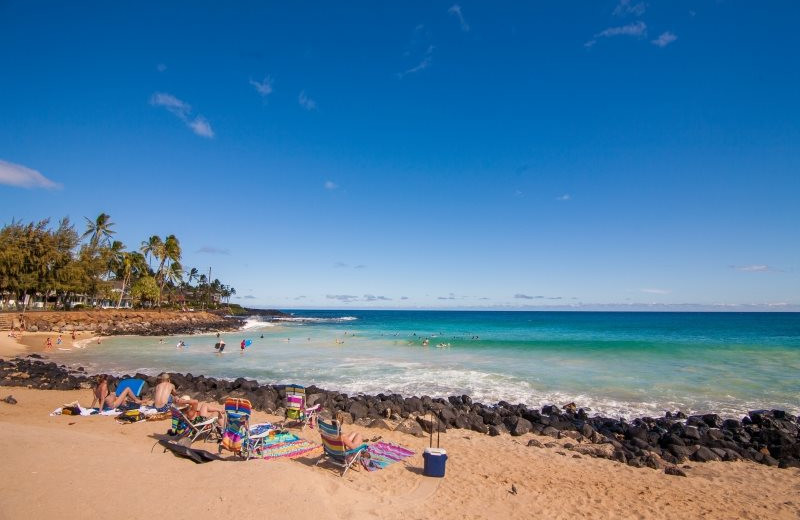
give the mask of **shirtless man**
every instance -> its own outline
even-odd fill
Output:
[[[118,396],[113,392],[109,391],[108,386],[107,375],[99,375],[97,381],[97,385],[94,390],[94,398],[90,408],[94,408],[96,402],[101,411],[114,410],[127,401],[131,401],[141,405],[143,401],[137,398],[131,390],[127,388]]]
[[[168,411],[173,401],[173,397],[177,397],[175,386],[170,381],[170,376],[166,372],[159,375],[159,381],[154,390],[154,401],[153,405],[159,413]]]

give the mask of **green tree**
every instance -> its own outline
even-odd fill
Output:
[[[115,225],[111,222],[111,218],[108,214],[102,213],[93,221],[86,217],[87,228],[81,238],[90,237],[90,246],[96,249],[99,245],[110,243],[111,237],[116,232],[110,229]]]
[[[131,289],[131,297],[135,303],[142,304],[146,302],[152,303],[159,298],[159,288],[154,278],[148,275],[141,278],[134,283]]]

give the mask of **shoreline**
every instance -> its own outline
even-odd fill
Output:
[[[350,395],[313,386],[306,387],[309,405],[319,404],[331,414],[336,414],[347,424],[394,430],[420,437],[438,430],[470,431],[491,437],[533,434],[604,447],[587,454],[610,459],[632,466],[659,469],[677,466],[689,460],[697,462],[748,460],[769,466],[800,468],[800,419],[781,410],[753,410],[741,419],[724,419],[713,413],[689,416],[679,412],[668,412],[662,417],[638,417],[629,421],[596,415],[591,416],[573,403],[564,406],[548,405],[538,409],[501,401],[495,404],[476,403],[467,395],[439,398],[377,394]],[[180,392],[204,401],[219,402],[229,395],[236,395],[250,399],[254,409],[282,415],[285,384],[271,385],[243,378],[231,380],[189,374],[171,373],[172,380]],[[0,362],[0,386],[66,390],[89,387],[90,375],[83,366],[71,369],[35,354]],[[133,376],[145,379],[151,389],[156,383],[156,376],[138,373]],[[119,377],[109,373],[113,382]]]

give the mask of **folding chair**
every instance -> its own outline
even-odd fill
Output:
[[[324,452],[316,464],[318,464],[326,459],[333,464],[343,468],[342,477],[351,466],[359,461],[368,447],[366,443],[352,449],[347,449],[342,438],[341,427],[337,420],[329,424],[318,418],[317,422],[322,441]]]
[[[192,422],[177,406],[171,405],[172,423],[172,431],[182,438],[189,438],[191,444],[201,437],[207,442],[212,435],[220,436],[220,432],[216,417],[211,418],[204,421]]]
[[[306,407],[306,396],[305,387],[298,385],[285,385],[286,397],[286,407],[284,423],[287,421],[297,422],[301,423],[301,431],[307,424],[312,428],[321,407],[318,403],[312,407]]]

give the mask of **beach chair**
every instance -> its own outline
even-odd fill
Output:
[[[259,425],[250,426],[250,417],[252,413],[252,406],[249,400],[242,398],[227,398],[225,402],[226,426],[222,436],[222,441],[218,450],[226,449],[247,460],[253,456],[263,452],[264,440],[270,435],[268,430],[257,433],[252,432],[251,428]]]
[[[313,428],[314,423],[321,406],[318,404],[312,407],[306,407],[306,396],[305,387],[298,385],[285,385],[286,394],[285,423],[288,421],[301,424],[301,431],[307,425]]]
[[[317,422],[323,446],[323,454],[316,464],[326,460],[335,465],[343,468],[342,477],[351,466],[359,461],[369,446],[365,443],[358,447],[348,450],[345,446],[342,437],[340,424],[336,421],[328,423],[318,418]]]
[[[206,441],[213,437],[218,438],[220,435],[219,426],[215,417],[199,422],[194,422],[187,418],[181,409],[174,405],[171,406],[172,424],[172,431],[181,438],[188,438],[190,444],[194,442],[201,437]]]

